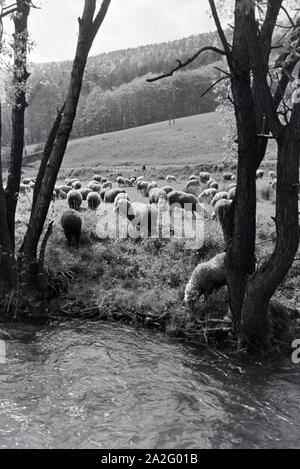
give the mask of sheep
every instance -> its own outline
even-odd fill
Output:
[[[96,175],[93,176],[93,181],[100,183],[102,182],[102,178],[101,175],[96,174]]]
[[[227,173],[223,173],[223,180],[226,181],[233,181],[235,180],[235,176],[234,174],[230,172],[225,172]]]
[[[87,187],[91,189],[94,192],[98,192],[99,194],[102,188],[101,184],[98,183],[94,181],[90,181],[87,185]]]
[[[208,182],[208,186],[209,188],[213,188],[217,190],[219,189],[219,185],[217,181],[213,180],[209,181]]]
[[[67,195],[72,189],[72,187],[67,185],[61,185],[59,186],[58,186],[60,190],[61,191],[65,192]]]
[[[217,255],[208,261],[197,265],[192,274],[186,286],[184,300],[185,305],[194,313],[196,312],[196,305],[202,295],[204,295],[206,301],[213,291],[218,289],[226,284],[225,266],[224,265],[226,253],[222,253]]]
[[[166,177],[166,181],[169,182],[176,182],[177,180],[177,178],[173,175],[167,175]]]
[[[129,200],[129,196],[128,196],[127,192],[124,191],[124,192],[119,193],[116,197],[114,201],[115,208],[117,207],[119,200],[124,199]]]
[[[89,193],[93,192],[91,188],[85,187],[80,189],[79,190],[79,191],[81,194],[84,201],[87,200],[87,197]]]
[[[277,178],[275,178],[271,183],[271,187],[275,192],[277,189]]]
[[[30,189],[34,189],[35,185],[35,182],[31,181],[30,181],[29,185]]]
[[[256,179],[262,179],[264,176],[264,170],[260,169],[259,168],[256,172]]]
[[[269,177],[271,181],[275,179],[276,179],[276,172],[271,170],[270,172],[269,170]]]
[[[150,192],[149,193],[149,203],[152,204],[156,204],[161,200],[163,200],[167,201],[167,193],[161,189],[159,188],[152,188]]]
[[[57,194],[57,199],[66,200],[67,198],[67,193],[61,190],[60,189],[58,196]]]
[[[27,184],[23,184],[25,183],[21,184],[20,183],[19,189],[19,193],[24,195],[28,192],[30,191],[30,186]]]
[[[140,182],[138,181],[143,181],[144,180],[144,176],[138,176],[136,179],[136,183]]]
[[[24,178],[22,181],[23,184],[25,185],[29,185],[30,183],[31,182],[32,182],[31,178]]]
[[[229,190],[228,191],[228,198],[229,200],[233,200],[235,198],[236,192],[236,187],[237,186],[233,187]]]
[[[233,184],[229,184],[227,188],[227,192],[228,191],[233,188],[237,186],[237,184],[235,183],[231,183]]]
[[[104,197],[104,202],[107,203],[113,203],[116,197],[119,193],[125,193],[125,190],[119,189],[120,188],[115,188],[113,189],[109,189],[105,192]]]
[[[134,186],[136,182],[136,178],[134,177],[132,177],[128,180],[130,181],[130,185],[133,186]]]
[[[169,193],[173,191],[173,188],[170,186],[163,186],[161,189],[168,194]]]
[[[199,176],[200,178],[201,183],[205,183],[209,181],[211,177],[210,173],[206,172],[200,172]]]
[[[105,189],[101,189],[100,194],[99,194],[102,201],[104,201],[105,193],[110,189],[106,188],[103,188]]]
[[[76,180],[78,181],[73,182],[72,184],[72,188],[76,190],[77,190],[81,189],[82,185],[80,181]]]
[[[107,178],[103,177],[102,176],[102,181],[100,182],[104,183],[107,182]]]
[[[213,206],[220,200],[223,199],[228,199],[228,193],[224,191],[220,192],[217,192],[212,200],[210,204]]]
[[[115,209],[118,214],[128,219],[132,224],[132,226],[136,228],[143,237],[148,237],[157,233],[157,228],[158,212],[157,208],[153,205],[138,202],[130,203],[130,201],[125,199],[120,199]]]
[[[195,190],[200,184],[198,180],[192,180],[188,181],[184,188],[185,191],[195,191]]]
[[[70,208],[78,211],[82,203],[82,196],[80,192],[72,189],[68,194],[67,196],[67,200]]]
[[[126,188],[127,187],[131,186],[131,184],[129,178],[125,178],[124,180]]]
[[[198,177],[195,175],[190,175],[189,180],[197,180],[198,182]]]
[[[151,184],[147,181],[142,180],[138,180],[137,183],[137,190],[138,192],[142,192],[143,190],[144,194],[147,189],[149,184]]]
[[[77,249],[79,248],[80,239],[81,235],[82,223],[82,219],[76,211],[71,209],[72,210],[67,210],[63,212],[61,219],[61,225],[68,242],[68,246],[70,247],[74,237]]]
[[[191,210],[193,214],[198,210],[200,209],[202,213],[207,213],[203,206],[196,197],[192,194],[188,194],[184,192],[180,191],[172,191],[167,195],[168,201],[169,204],[171,208],[171,212],[172,212],[175,205],[178,204],[182,209],[187,210]]]
[[[113,184],[112,183],[111,181],[107,181],[104,183],[103,184],[102,188],[104,189],[108,188],[111,189]]]
[[[119,186],[124,186],[125,184],[125,178],[120,176],[118,176],[116,181]]]
[[[151,190],[151,189],[156,188],[158,188],[158,185],[156,181],[152,181],[148,186],[146,192],[145,190],[145,195],[148,196],[149,196],[149,194]]]
[[[99,206],[101,203],[101,199],[99,193],[95,192],[91,192],[87,195],[87,199],[88,208],[92,210],[96,210]]]
[[[204,202],[209,204],[213,199],[217,192],[218,191],[214,188],[208,188],[210,189],[206,189],[199,195],[198,199],[201,203],[205,203]]]
[[[65,182],[66,185],[72,187],[72,184],[78,180],[76,179],[66,179],[67,182]]]
[[[232,202],[231,200],[223,199],[221,199],[216,203],[214,207],[214,211],[212,215],[212,219],[218,218],[219,222],[220,221],[227,215],[228,210],[228,206],[230,206]]]

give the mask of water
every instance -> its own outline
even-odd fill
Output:
[[[7,363],[0,365],[0,448],[211,448],[300,447],[300,365],[294,365],[287,359],[265,365],[236,358],[229,359],[150,331],[138,331],[125,326],[90,322],[42,327],[20,326],[11,330],[13,340],[7,341]]]

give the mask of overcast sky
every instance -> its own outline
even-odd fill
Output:
[[[191,35],[213,30],[212,22],[207,13],[208,9],[208,0],[112,0],[109,10],[102,27],[96,39],[91,53],[94,55],[102,52],[177,39]],[[41,10],[32,10],[29,24],[31,37],[36,42],[36,46],[30,56],[30,61],[36,61],[40,62],[73,59],[78,28],[77,19],[81,14],[84,0],[35,0],[34,4],[42,6]]]

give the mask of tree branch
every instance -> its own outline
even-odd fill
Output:
[[[214,0],[209,0],[209,2],[214,20],[216,25],[217,30],[223,46],[225,55],[226,55],[228,63],[230,69],[234,72],[234,65],[231,51],[226,37],[220,22]]]
[[[178,64],[179,65],[169,72],[153,78],[145,80],[150,83],[164,78],[173,76],[174,73],[179,70],[185,67],[191,63],[202,53],[206,51],[211,51],[222,55],[226,55],[224,51],[216,47],[212,46],[205,46],[198,51],[190,58],[183,62],[177,59]]]
[[[200,97],[203,97],[204,96],[220,82],[224,80],[229,78],[229,76],[224,76],[222,77],[216,81],[201,94]]]

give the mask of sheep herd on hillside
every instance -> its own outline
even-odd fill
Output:
[[[174,206],[191,211],[194,218],[198,212],[209,218],[221,220],[235,196],[236,189],[235,176],[232,172],[224,172],[217,180],[208,172],[200,172],[189,177],[182,190],[175,190],[171,184],[179,185],[175,175],[166,175],[165,184],[159,184],[155,181],[148,181],[142,176],[128,178],[121,176],[116,177],[115,186],[113,182],[98,174],[94,175],[91,181],[84,185],[77,179],[66,179],[63,184],[55,186],[52,200],[65,199],[68,206],[61,216],[61,225],[69,246],[73,243],[79,248],[83,222],[79,212],[84,200],[88,210],[96,211],[102,203],[112,204],[114,212],[127,219],[132,224],[134,219],[140,221],[137,226],[143,235],[150,236],[156,232],[161,204],[169,209],[171,214]],[[212,291],[226,284],[224,264],[225,253],[221,253],[207,262],[199,264],[194,270],[186,287],[184,302],[192,311],[202,293],[206,299]],[[276,172],[270,171],[266,177],[263,169],[258,169],[257,174],[257,179],[267,179],[271,189],[276,191]],[[20,188],[20,193],[25,194],[34,188],[35,178],[24,178]],[[137,192],[146,199],[145,202],[132,202],[126,188],[135,187]],[[142,233],[142,227],[147,227],[147,233]]]

